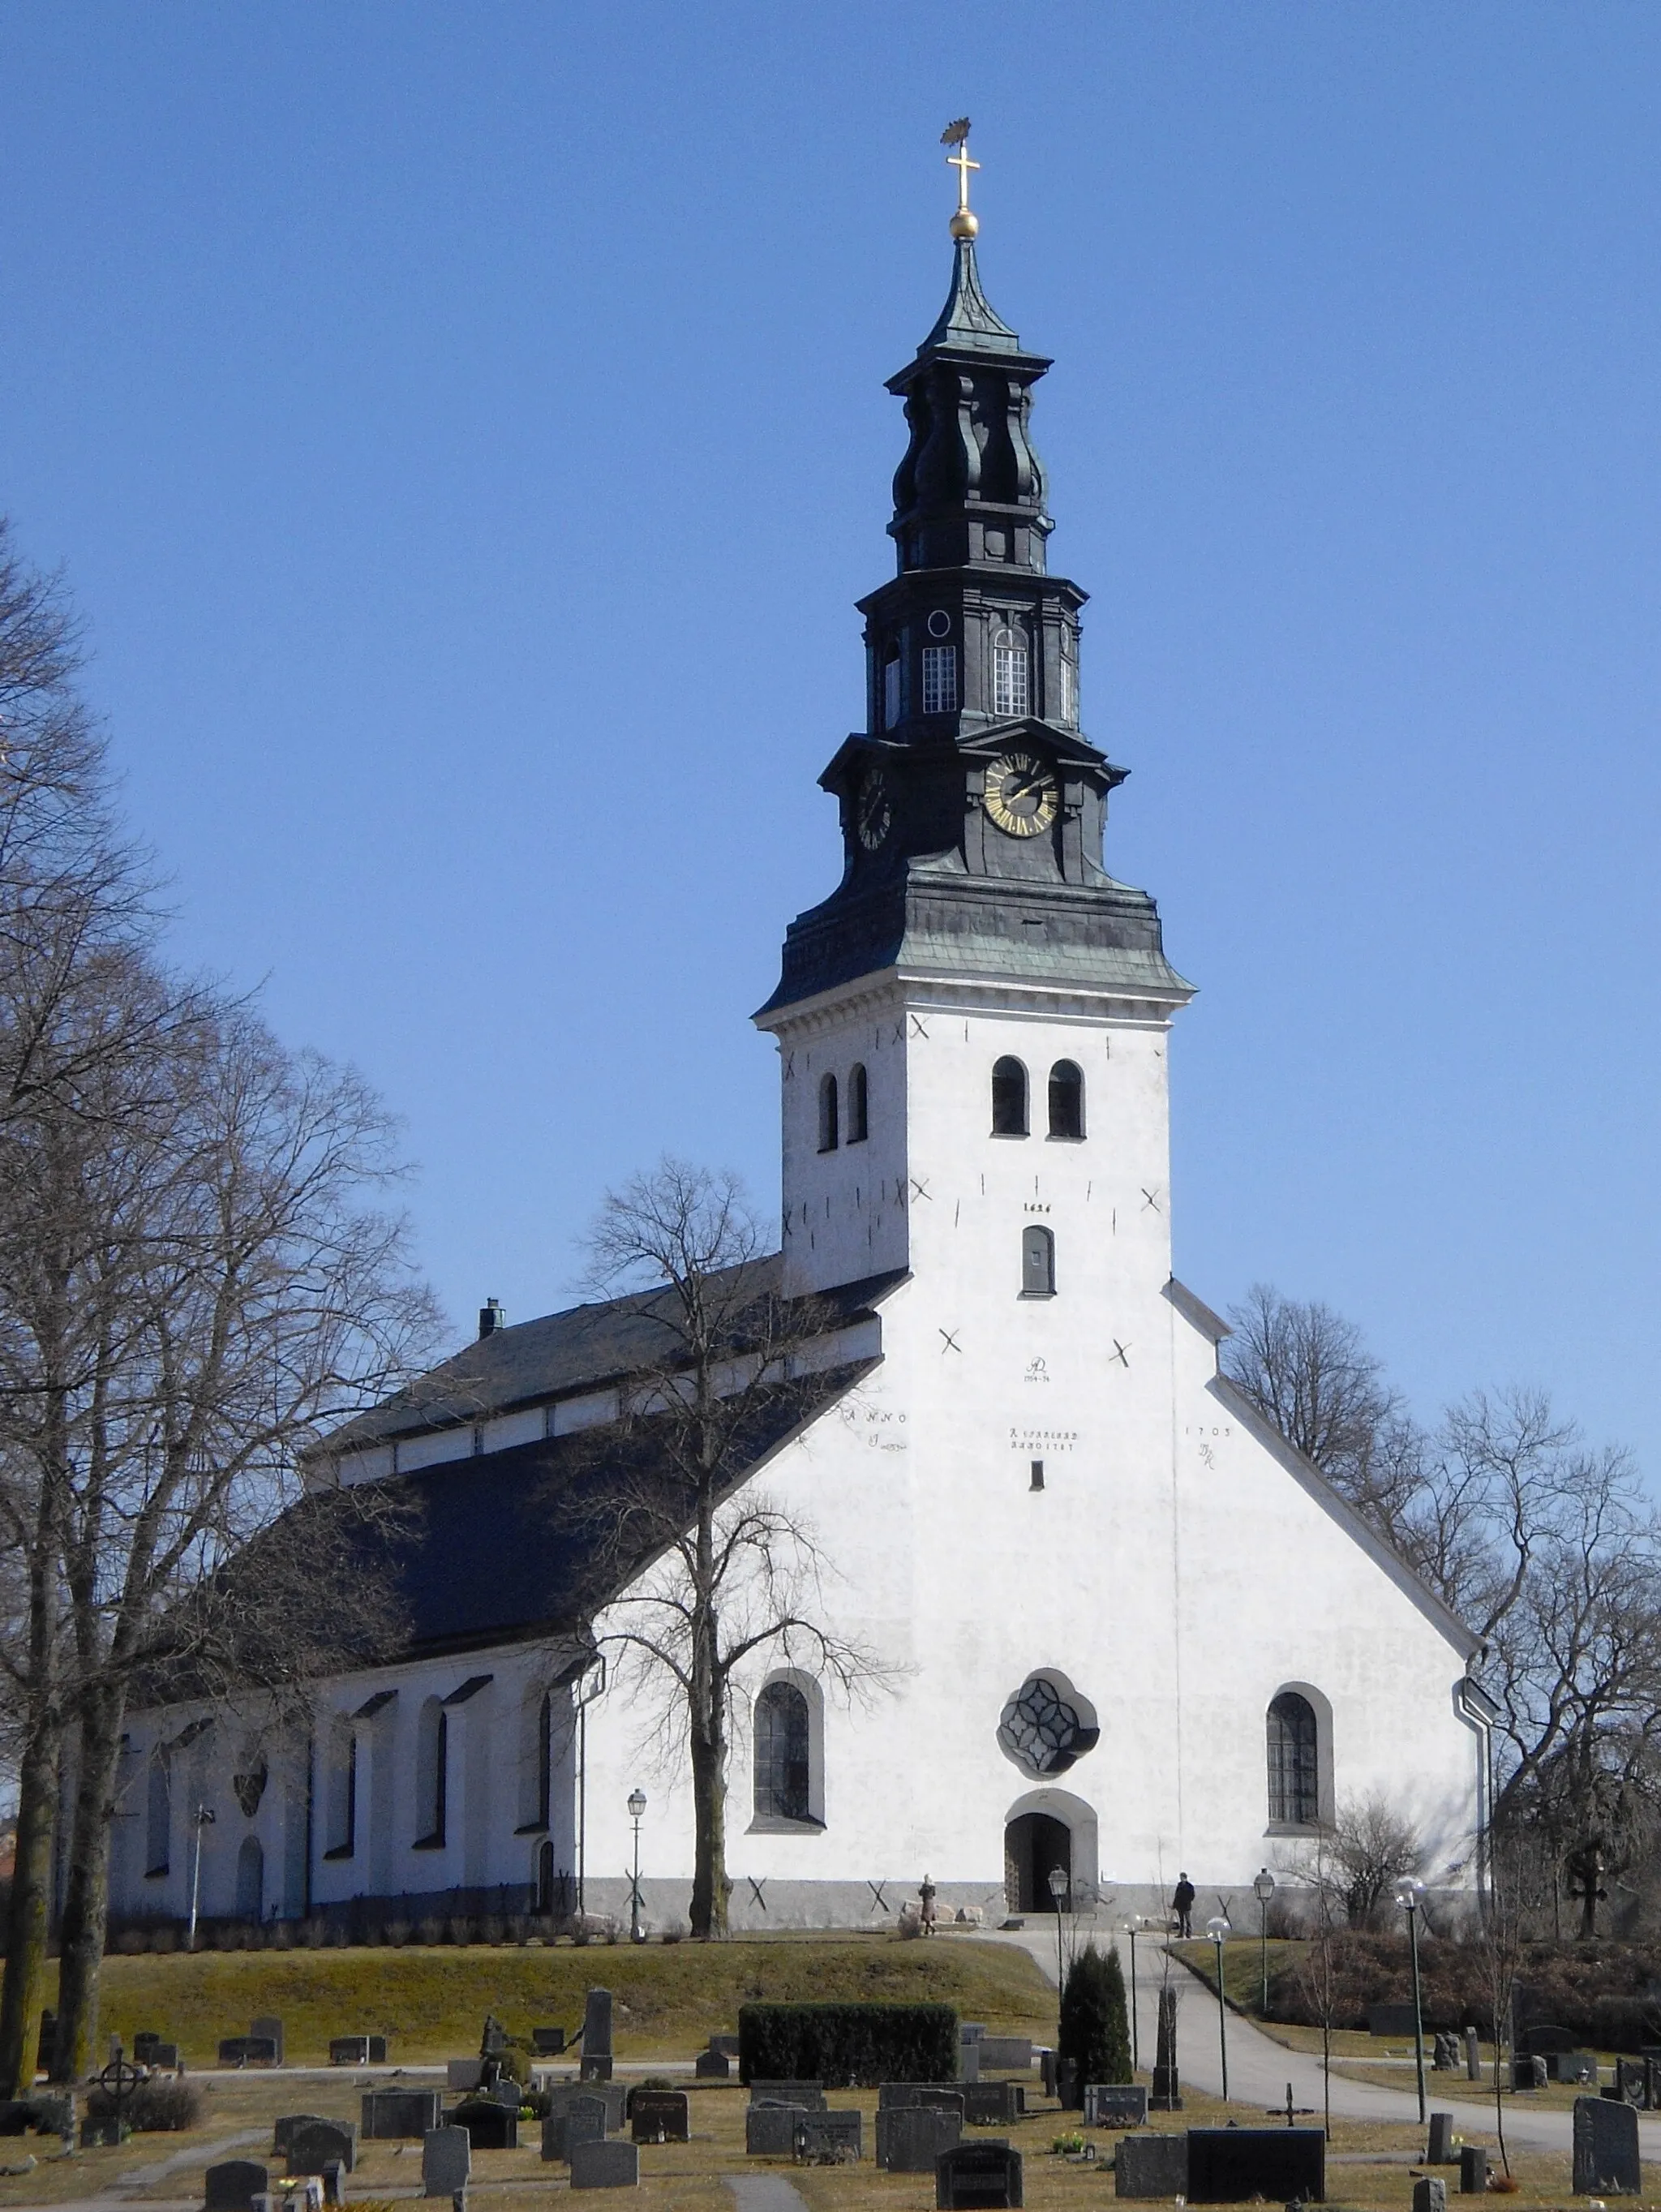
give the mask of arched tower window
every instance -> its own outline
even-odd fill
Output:
[[[756,1816],[804,1821],[810,1818],[810,1715],[807,1698],[800,1688],[790,1681],[776,1680],[765,1686],[756,1701],[754,1720],[754,1805]]]
[[[447,1788],[447,1714],[438,1698],[428,1698],[422,1705],[417,1723],[416,1789],[417,1796],[415,1849],[440,1849],[445,1845]]]
[[[847,1141],[850,1145],[867,1140],[869,1126],[867,1071],[864,1064],[856,1064],[850,1073],[848,1082],[847,1117]]]
[[[1272,1824],[1314,1826],[1319,1819],[1318,1730],[1315,1711],[1306,1698],[1289,1690],[1278,1694],[1270,1704],[1267,1717],[1267,1763],[1269,1818]]]
[[[1024,1137],[1028,1133],[1027,1071],[1020,1060],[1007,1055],[997,1060],[992,1070],[991,1085],[992,1134]]]
[[[996,632],[993,645],[993,713],[1003,716],[1024,715],[1029,710],[1028,656],[1026,645],[1017,632],[1005,627]]]
[[[1027,1297],[1048,1297],[1055,1294],[1055,1241],[1051,1230],[1035,1224],[1023,1230],[1021,1249],[1021,1296]]]
[[[1076,1063],[1065,1060],[1056,1062],[1050,1072],[1048,1085],[1049,1135],[1053,1139],[1082,1139],[1084,1135],[1084,1080],[1082,1070]]]
[[[822,1153],[834,1151],[839,1146],[839,1104],[837,1079],[834,1074],[827,1073],[821,1080],[818,1097],[818,1149]]]
[[[171,1764],[167,1749],[159,1744],[152,1752],[147,1778],[146,1834],[146,1875],[162,1875],[169,1872],[172,1819]]]

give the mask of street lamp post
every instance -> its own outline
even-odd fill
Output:
[[[1409,1875],[1397,1881],[1395,1888],[1397,1901],[1408,1916],[1409,1935],[1415,2027],[1415,2060],[1420,2124],[1426,2123],[1427,2106],[1423,2060],[1422,1996],[1417,1934],[1417,1915],[1424,1888],[1423,1882]]]
[[[1058,1986],[1059,1991],[1064,1979],[1063,1920],[1064,1899],[1070,1886],[1070,1878],[1066,1870],[1058,1866],[1052,1869],[1047,1879],[1047,1885],[1052,1898],[1056,1915],[1058,1950]]]
[[[1276,1887],[1273,1875],[1264,1867],[1255,1879],[1252,1887],[1260,1905],[1260,2018],[1267,2019],[1268,1993],[1266,1957],[1266,1923],[1268,1906]]]
[[[193,1844],[191,1901],[186,1950],[194,1951],[198,1915],[199,1883],[203,1827],[215,1823],[215,1814],[211,1808],[198,1802],[193,1818]]]
[[[1207,1921],[1207,1930],[1215,1947],[1222,2101],[1226,2104],[1228,2099],[1228,2057],[1226,2028],[1227,2010],[1224,1993],[1223,1944],[1232,1931],[1231,1924],[1226,1917],[1220,1914]]]
[[[645,1793],[637,1787],[631,1794],[627,1805],[633,1824],[633,1868],[631,1893],[631,1941],[637,1943],[644,1940],[640,1925],[640,1823],[647,1802]]]
[[[1131,2023],[1133,2057],[1133,2071],[1139,2071],[1139,2048],[1137,2022],[1137,1976],[1136,1947],[1137,1935],[1143,1923],[1143,1916],[1132,1915],[1126,1918],[1123,1925],[1129,1939],[1131,1964]]]

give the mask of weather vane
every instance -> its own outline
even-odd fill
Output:
[[[979,222],[969,205],[969,175],[981,166],[969,157],[967,143],[971,121],[966,117],[953,121],[942,134],[941,143],[955,149],[947,156],[947,164],[958,172],[958,207],[949,223],[950,234],[959,241],[972,241],[978,234]]]

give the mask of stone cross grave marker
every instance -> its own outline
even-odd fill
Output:
[[[423,2195],[429,2197],[452,2197],[465,2189],[471,2174],[471,2141],[464,2128],[446,2125],[427,2131],[423,2139],[422,2169]]]
[[[629,2140],[580,2142],[573,2146],[569,2184],[573,2191],[591,2189],[633,2188],[639,2185],[639,2147]]]
[[[1642,2191],[1642,2179],[1638,2121],[1635,2109],[1624,2102],[1583,2096],[1575,2100],[1573,2119],[1573,2191],[1577,2195],[1637,2194]]]

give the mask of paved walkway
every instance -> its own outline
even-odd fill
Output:
[[[734,2198],[738,2212],[809,2212],[809,2208],[797,2189],[781,2175],[763,2173],[723,2176],[724,2182]]]
[[[1167,1970],[1179,1992],[1179,2069],[1182,2080],[1214,2096],[1222,2094],[1222,2069],[1215,1992],[1152,1938],[1137,1943],[1137,2038],[1143,2066],[1150,2066],[1156,2038],[1158,1988]],[[1323,2071],[1317,2056],[1288,2049],[1232,2009],[1226,2019],[1230,2102],[1283,2109],[1289,2081],[1295,2105],[1318,2113],[1323,2110]],[[1416,2089],[1398,2092],[1335,2072],[1331,2080],[1331,2108],[1335,2118],[1418,2125]],[[1565,2109],[1531,2108],[1508,2098],[1505,2117],[1506,2139],[1513,2147],[1567,2152],[1572,2148],[1572,2113]],[[1427,2105],[1454,2114],[1456,2130],[1468,2140],[1493,2142],[1494,2136],[1491,2087],[1485,2103],[1476,2084],[1462,2083],[1459,2095],[1427,2071]],[[1053,1922],[1018,1930],[985,1931],[978,1940],[1003,1942],[1027,1950],[1052,1984],[1057,1979],[1056,1938]],[[1640,2148],[1646,2160],[1661,2160],[1661,2116],[1639,2114]],[[1128,1982],[1130,1962],[1126,1939],[1112,1929],[1080,1922],[1079,1936],[1118,1947]]]

